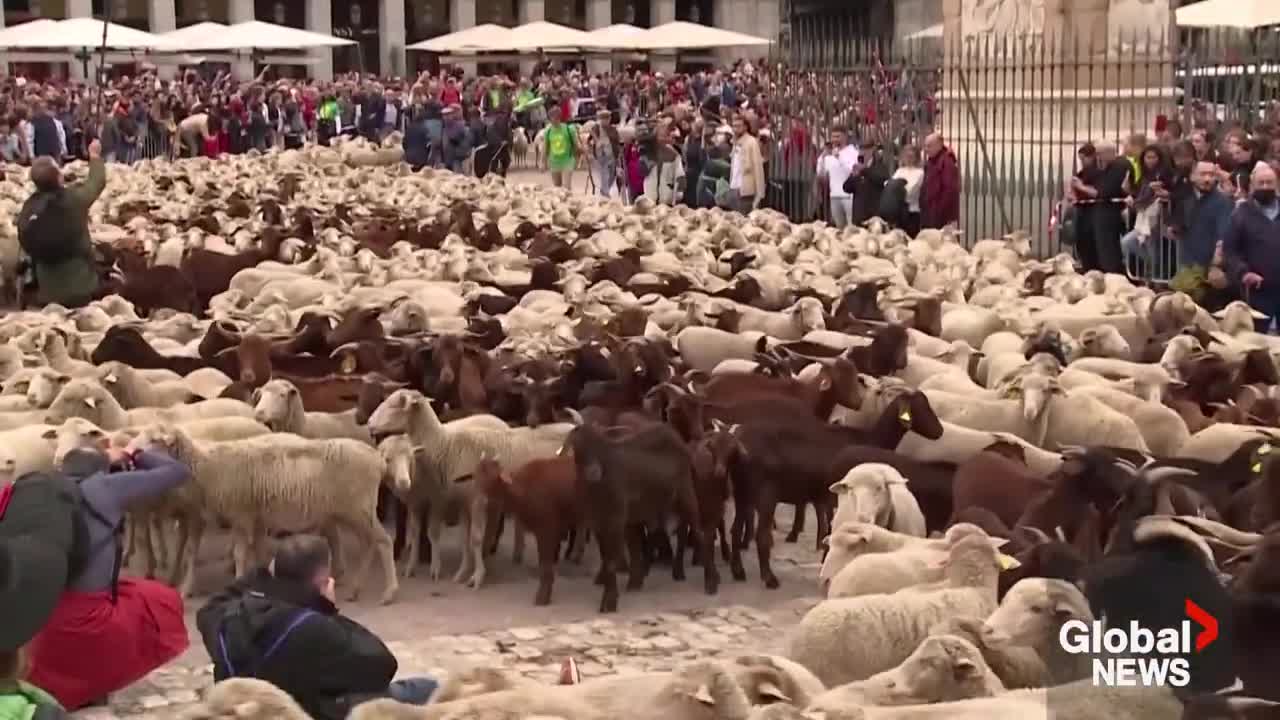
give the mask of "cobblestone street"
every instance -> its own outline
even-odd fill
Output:
[[[790,507],[779,510],[773,565],[783,585],[777,590],[766,590],[758,578],[754,546],[744,555],[748,581],[735,583],[720,560],[723,581],[717,596],[702,593],[701,567],[688,568],[688,581],[675,583],[667,566],[654,566],[642,591],[622,594],[618,614],[598,615],[600,589],[590,583],[595,551],[589,551],[582,566],[563,565],[556,580],[552,605],[534,608],[535,570],[527,556],[523,569],[511,563],[509,536],[492,562],[488,584],[477,592],[445,580],[435,584],[421,576],[402,582],[398,603],[383,608],[373,604],[382,579],[377,577],[361,602],[342,606],[345,613],[370,627],[386,641],[398,659],[400,678],[453,667],[486,664],[510,668],[530,678],[555,682],[564,657],[574,656],[584,679],[610,674],[669,669],[692,660],[739,651],[777,651],[786,629],[816,602],[818,559],[811,530],[793,544],[782,542],[791,525]],[[194,612],[205,599],[199,596],[188,603],[189,650],[178,660],[110,698],[110,707],[85,709],[74,716],[86,720],[108,720],[116,718],[172,718],[212,683],[212,666],[194,629]],[[231,579],[226,544],[210,543],[201,552],[201,590],[208,593]],[[446,553],[445,570],[456,567],[457,553]]]

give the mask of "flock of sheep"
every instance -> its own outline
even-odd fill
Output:
[[[741,214],[610,201],[427,170],[416,174],[367,148],[314,149],[114,168],[90,219],[111,294],[81,309],[14,310],[0,319],[0,478],[53,468],[74,447],[160,447],[192,467],[193,482],[131,512],[128,546],[138,568],[193,593],[196,550],[210,525],[231,529],[237,572],[269,556],[272,533],[319,532],[344,551],[335,574],[351,599],[376,558],[386,579],[385,604],[428,552],[431,580],[443,577],[442,534],[456,525],[463,552],[454,580],[479,588],[504,526],[514,530],[516,562],[533,533],[541,575],[534,602],[549,603],[558,561],[580,562],[594,540],[603,612],[618,608],[617,570],[636,591],[655,561],[683,580],[688,548],[710,594],[719,588],[718,556],[743,581],[742,551],[755,543],[762,582],[777,587],[770,563],[776,505],[797,506],[794,542],[812,506],[824,561],[818,579],[827,597],[792,630],[784,656],[750,655],[659,673],[547,688],[482,667],[457,673],[427,708],[366,704],[353,718],[637,718],[741,720],[1034,717],[1139,719],[1273,711],[1280,622],[1278,535],[1266,531],[1280,516],[1277,339],[1254,332],[1255,313],[1239,302],[1212,318],[1182,293],[1157,293],[1118,276],[1076,272],[1069,256],[1034,260],[1022,235],[961,247],[952,232],[794,225],[772,210]],[[1195,576],[1227,577],[1239,636],[1274,639],[1237,646],[1238,687],[1206,698],[1177,698],[1169,690],[1095,688],[1086,657],[1064,655],[1057,634],[1066,620],[1094,621],[1095,591],[1156,547]],[[240,679],[219,685],[199,712],[205,717],[302,716],[268,688]],[[13,212],[27,192],[22,172],[8,168],[0,199]],[[0,262],[12,287],[16,239],[10,220],[1,224]]]

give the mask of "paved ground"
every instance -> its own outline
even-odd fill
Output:
[[[511,563],[509,532],[498,555],[491,563],[487,587],[473,591],[446,580],[435,584],[421,577],[403,582],[398,602],[385,608],[371,604],[381,588],[381,577],[372,578],[365,599],[342,610],[383,637],[398,658],[401,678],[437,669],[478,664],[503,665],[532,678],[555,681],[563,658],[574,656],[584,677],[670,668],[688,661],[740,650],[757,652],[777,649],[784,632],[816,601],[818,556],[814,549],[813,518],[797,544],[786,544],[778,532],[773,565],[783,585],[779,590],[765,590],[756,571],[754,547],[746,554],[747,582],[733,582],[721,560],[723,582],[717,596],[702,593],[701,568],[691,568],[686,583],[673,582],[666,566],[655,566],[642,591],[622,594],[619,614],[597,615],[600,592],[589,580],[596,554],[589,550],[583,566],[565,566],[556,581],[552,606],[533,607],[535,587],[532,539],[522,568]],[[77,712],[77,718],[100,720],[119,718],[172,718],[184,706],[194,702],[212,682],[210,661],[194,631],[194,613],[202,599],[189,602],[188,625],[192,630],[192,647],[179,659],[111,698],[111,706]],[[226,542],[207,542],[201,553],[201,590],[207,592],[231,580]],[[779,528],[790,529],[792,511],[785,507],[779,511]],[[456,568],[457,552],[446,552],[446,575]]]

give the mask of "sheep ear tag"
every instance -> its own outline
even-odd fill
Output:
[[[357,366],[357,360],[353,354],[345,354],[340,365],[340,369],[343,374],[349,374],[355,371]]]
[[[96,408],[97,402],[95,398],[91,397],[87,397],[83,399],[87,406],[91,408]]]
[[[704,684],[699,686],[693,697],[696,700],[706,705],[711,706],[715,706],[715,701],[707,685]]]
[[[998,553],[997,557],[999,565],[1002,571],[1008,571],[1021,567],[1021,563],[1015,558],[1009,555],[1002,553]]]
[[[911,411],[905,408],[898,415],[899,420],[904,427],[910,427],[912,419]]]

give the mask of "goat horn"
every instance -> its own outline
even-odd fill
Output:
[[[585,421],[583,417],[576,409],[567,407],[566,406],[565,411],[572,419],[575,425],[584,425]]]
[[[1032,526],[1022,526],[1020,529],[1023,533],[1029,536],[1039,544],[1052,542],[1052,538],[1040,528]]]
[[[339,353],[345,350],[359,347],[359,341],[352,341],[339,346],[333,349],[330,354],[330,358],[336,357]]]
[[[1114,465],[1118,468],[1123,470],[1132,475],[1136,475],[1138,472],[1138,467],[1129,461],[1122,458],[1116,458],[1114,461]]]
[[[1239,547],[1246,547],[1254,545],[1262,539],[1263,535],[1252,532],[1242,531],[1225,524],[1205,518],[1194,516],[1175,516],[1175,520],[1202,534],[1206,533],[1214,537]]]
[[[1139,472],[1145,472],[1145,476],[1148,482],[1152,484],[1157,483],[1163,480],[1182,477],[1192,477],[1198,475],[1195,471],[1185,468],[1170,466],[1163,467],[1146,470],[1147,464]]]

